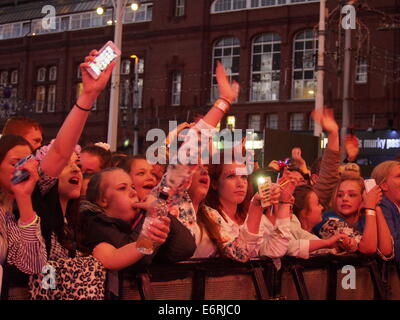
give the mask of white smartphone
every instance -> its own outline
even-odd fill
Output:
[[[367,192],[369,192],[375,185],[376,187],[376,183],[375,179],[365,179],[364,182],[365,187],[366,191]]]
[[[108,41],[99,51],[99,53],[94,60],[94,61],[88,63],[90,67],[88,68],[87,69],[88,73],[95,79],[99,78],[100,74],[106,69],[111,62],[119,56],[120,56],[121,52],[119,48],[111,41]]]
[[[261,198],[261,206],[264,208],[271,206],[271,188],[272,184],[271,177],[267,176],[266,177],[262,177],[258,178],[257,182],[258,186],[258,191]]]

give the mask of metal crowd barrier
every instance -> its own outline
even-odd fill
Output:
[[[167,265],[151,265],[146,272],[141,273],[131,276],[120,274],[119,299],[126,300],[276,300],[280,299],[297,300],[388,300],[400,299],[400,277],[399,268],[393,261],[385,262],[375,256],[355,255],[337,256],[328,255],[310,258],[306,260],[289,257],[282,258],[280,271],[276,270],[273,261],[267,258],[254,259],[246,263],[241,263],[222,258],[214,259],[195,259]],[[345,266],[353,267],[355,278],[351,287],[342,284],[349,275]]]

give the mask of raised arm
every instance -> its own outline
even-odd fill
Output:
[[[116,62],[111,63],[105,71],[100,76],[97,80],[93,79],[86,70],[89,62],[94,60],[98,52],[94,50],[85,58],[85,62],[80,65],[83,83],[83,90],[58,132],[55,140],[45,158],[42,160],[41,165],[43,172],[52,177],[58,177],[70,158],[75,147],[78,142],[91,109],[97,98],[108,82]]]

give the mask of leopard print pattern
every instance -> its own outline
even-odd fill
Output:
[[[41,274],[37,274],[30,277],[29,286],[29,298],[32,300],[104,300],[105,294],[105,289],[106,271],[102,264],[92,256],[87,257],[65,258],[60,258],[54,261],[49,261],[43,270]],[[46,266],[49,269],[54,268],[56,274],[55,281],[51,279],[49,270],[46,273]]]

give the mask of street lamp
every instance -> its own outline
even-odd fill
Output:
[[[96,9],[96,13],[99,15],[103,15],[105,11],[104,7],[102,6],[100,6]]]
[[[107,141],[110,146],[111,151],[116,151],[117,143],[118,114],[119,108],[119,100],[120,78],[120,67],[121,61],[120,56],[116,61],[116,64],[112,73],[111,86],[110,101],[109,110],[109,115],[108,130]],[[122,49],[122,36],[123,22],[125,14],[125,10],[130,0],[111,0],[114,8],[115,18],[113,15],[112,20],[115,21],[114,38],[114,43],[118,48]]]
[[[131,4],[131,8],[133,11],[137,11],[139,8],[139,3],[136,1],[135,1]]]

